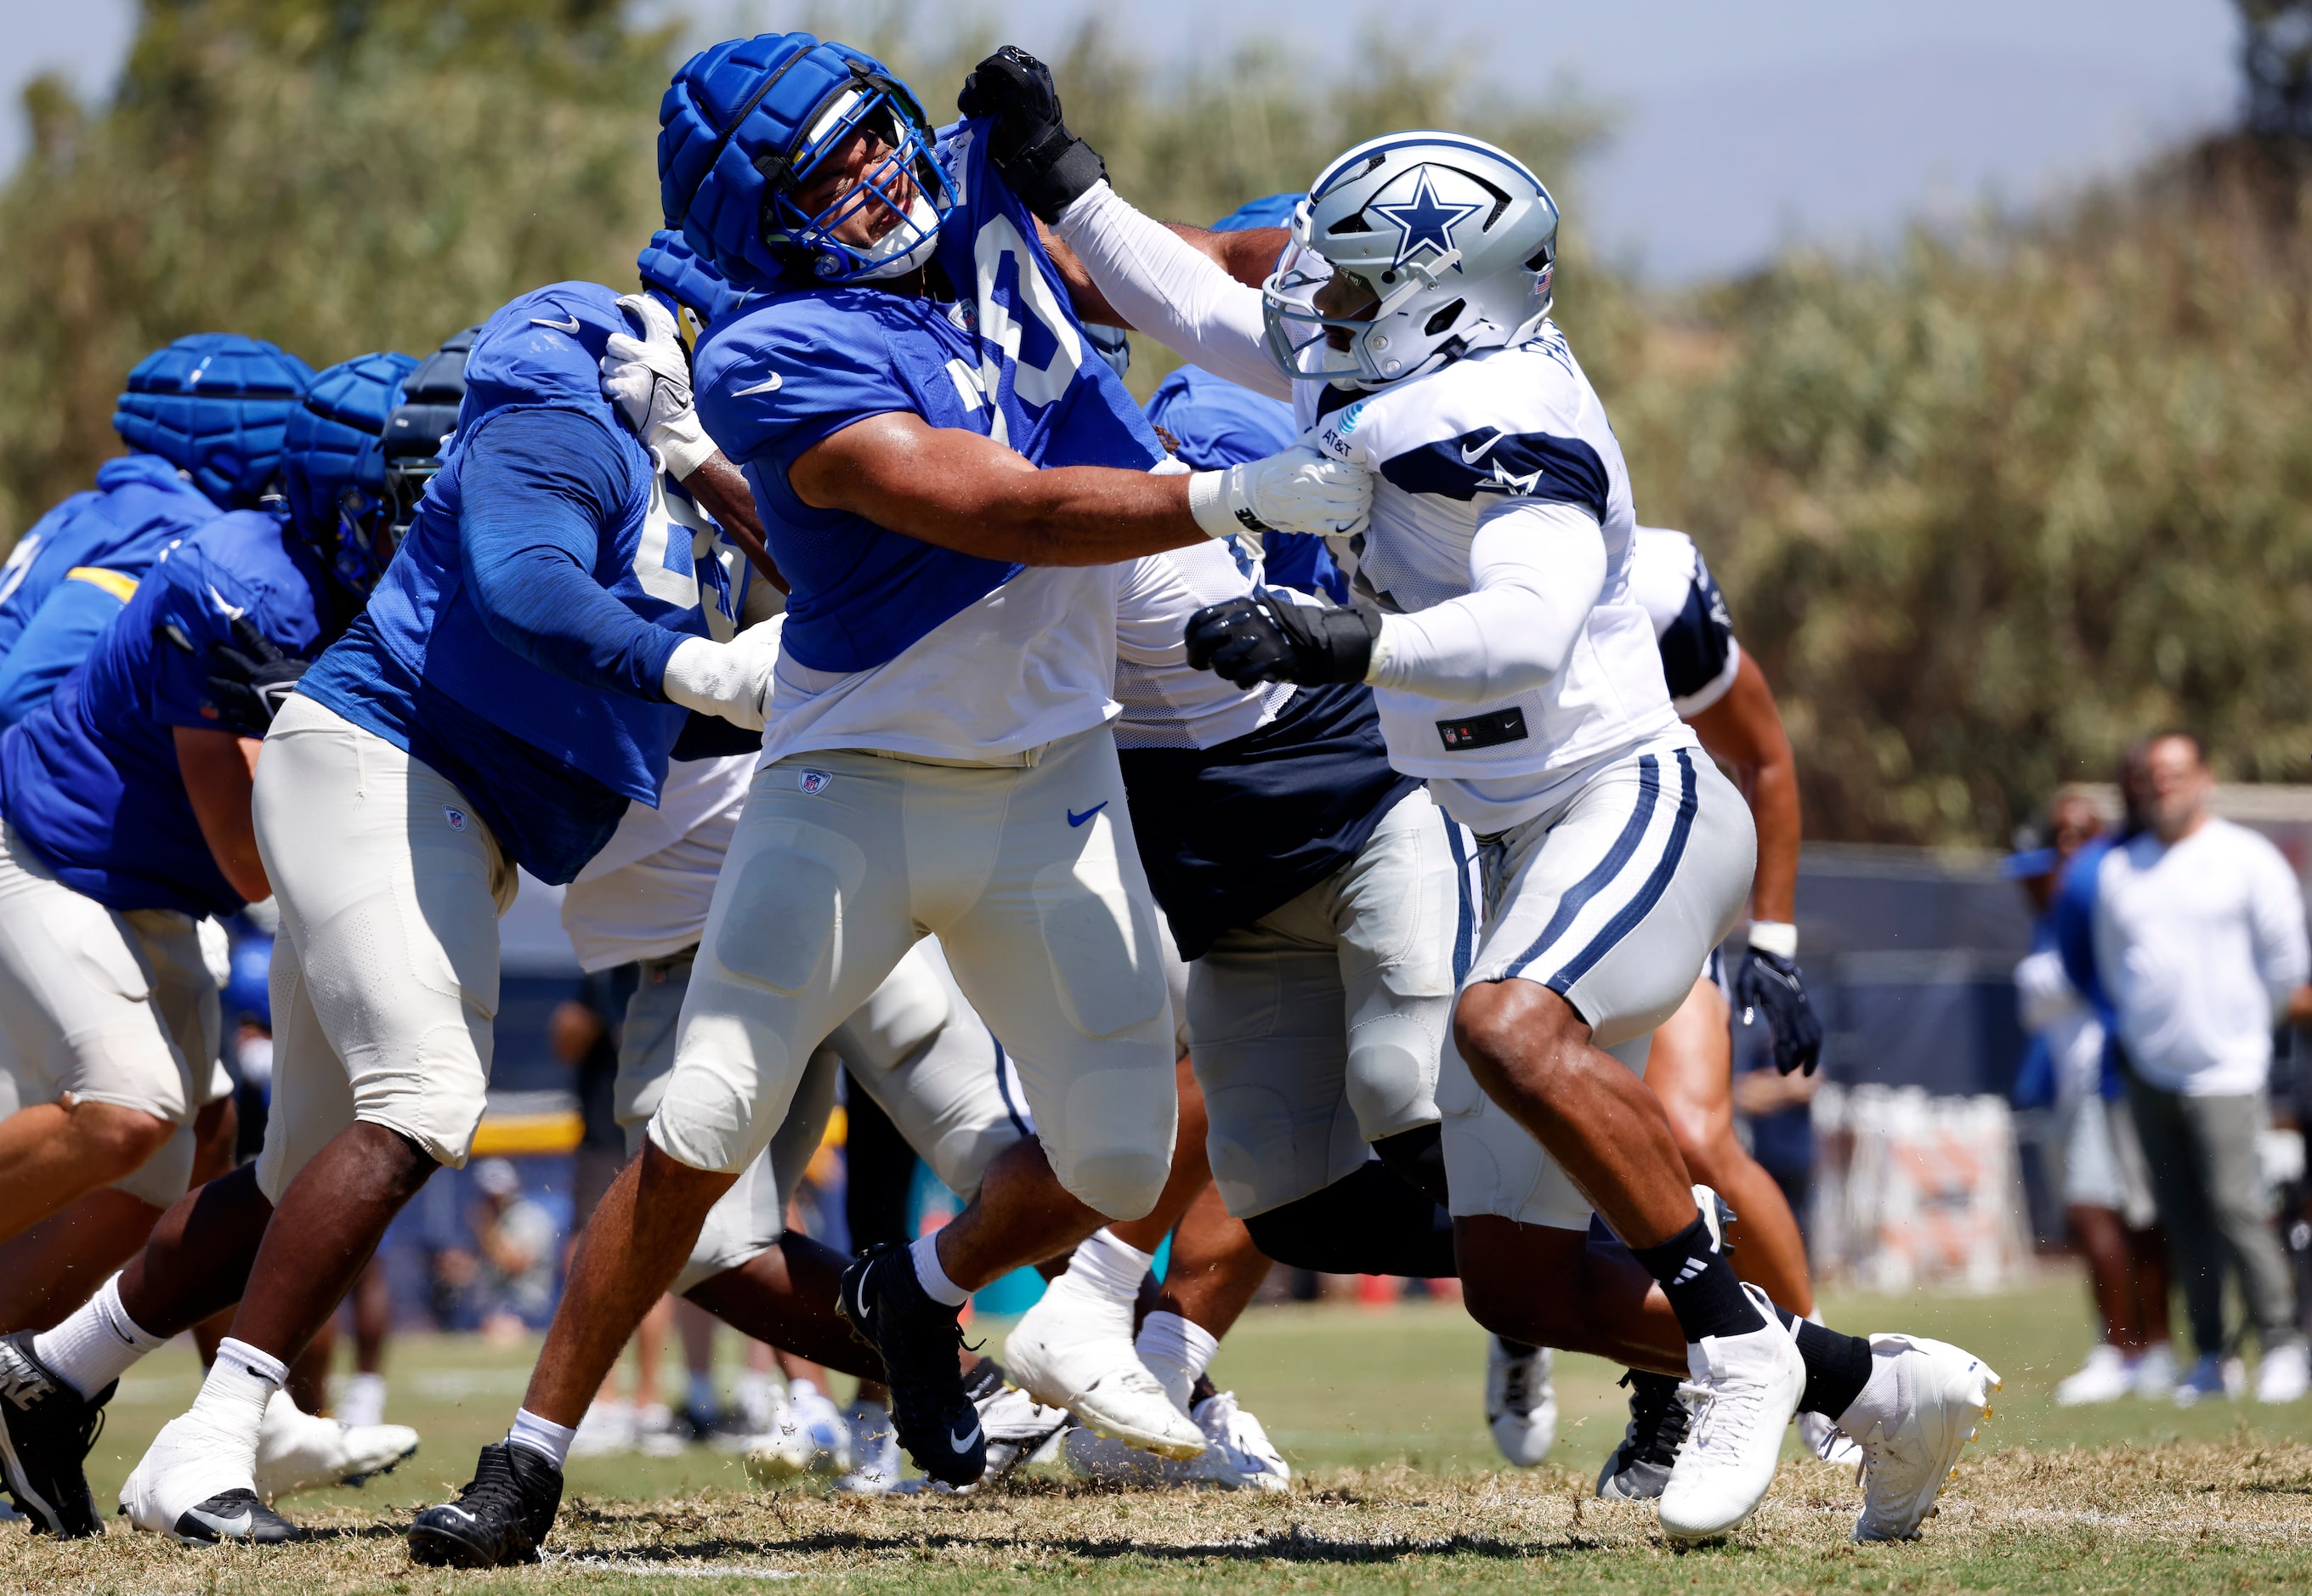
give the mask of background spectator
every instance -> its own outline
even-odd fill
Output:
[[[481,1199],[473,1218],[485,1306],[481,1327],[486,1335],[508,1340],[518,1339],[525,1329],[543,1328],[554,1311],[559,1229],[551,1213],[525,1194],[520,1175],[508,1160],[492,1157],[477,1164],[472,1180]]]
[[[2127,1092],[2191,1322],[2198,1362],[2176,1389],[2182,1403],[2229,1392],[2222,1297],[2223,1268],[2229,1261],[2264,1350],[2256,1396],[2264,1402],[2294,1401],[2312,1387],[2312,1365],[2297,1317],[2293,1283],[2274,1229],[2258,1161],[2275,1021],[2312,1022],[2312,951],[2308,949],[2301,891],[2281,853],[2263,837],[2208,813],[2211,778],[2195,736],[2166,731],[2143,744],[2133,785],[2144,828],[2097,861],[2093,931],[2096,964],[2116,1017],[2128,1069]]]

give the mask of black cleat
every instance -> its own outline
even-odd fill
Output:
[[[265,1546],[285,1544],[304,1539],[304,1532],[265,1504],[251,1489],[236,1488],[212,1496],[180,1514],[171,1531],[176,1540],[189,1544],[216,1544],[230,1541]]]
[[[84,1460],[104,1424],[103,1408],[117,1388],[117,1381],[90,1400],[45,1366],[32,1352],[33,1331],[21,1331],[0,1339],[0,1474],[8,1494],[36,1529],[66,1539],[100,1535],[101,1527],[84,1474]]]
[[[976,1406],[964,1386],[959,1354],[964,1342],[956,1310],[931,1300],[919,1283],[906,1242],[895,1242],[868,1250],[852,1262],[842,1276],[837,1305],[856,1337],[880,1352],[889,1375],[895,1432],[912,1459],[932,1479],[959,1488],[978,1483],[987,1468],[987,1442]]]
[[[1631,1417],[1623,1441],[1607,1460],[1599,1475],[1595,1494],[1601,1498],[1635,1501],[1660,1499],[1668,1480],[1677,1449],[1686,1437],[1691,1416],[1679,1396],[1680,1382],[1674,1377],[1632,1369],[1619,1383],[1630,1391],[1629,1407]]]
[[[539,1548],[553,1525],[563,1488],[563,1471],[539,1452],[501,1442],[482,1448],[474,1479],[463,1488],[456,1503],[426,1508],[416,1516],[407,1534],[411,1560],[425,1565],[484,1568],[539,1562]]]

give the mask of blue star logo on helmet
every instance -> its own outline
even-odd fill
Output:
[[[1412,200],[1392,205],[1373,205],[1370,210],[1399,229],[1401,236],[1391,265],[1402,266],[1423,248],[1433,249],[1441,257],[1456,251],[1451,230],[1484,208],[1476,204],[1451,204],[1440,199],[1427,167],[1417,169],[1417,185]]]

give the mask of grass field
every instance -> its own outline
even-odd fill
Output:
[[[2188,1411],[2141,1403],[2059,1410],[2049,1393],[2082,1352],[2083,1293],[2061,1278],[1996,1297],[1832,1298],[1832,1321],[1854,1329],[1902,1327],[1960,1341],[1988,1357],[2007,1379],[1993,1417],[1920,1544],[1856,1548],[1846,1539],[1860,1497],[1850,1476],[1791,1454],[1767,1506],[1730,1545],[1678,1555],[1661,1544],[1651,1508],[1609,1507],[1589,1497],[1589,1480],[1622,1427],[1617,1372],[1588,1358],[1560,1359],[1561,1431],[1551,1465],[1527,1472],[1497,1470],[1477,1405],[1483,1339],[1457,1310],[1437,1307],[1284,1309],[1257,1313],[1230,1339],[1214,1373],[1265,1419],[1302,1476],[1288,1497],[1092,1490],[1052,1470],[985,1498],[838,1499],[810,1487],[768,1494],[750,1487],[736,1461],[709,1452],[574,1461],[553,1559],[539,1570],[450,1575],[409,1565],[399,1536],[412,1507],[451,1492],[516,1407],[532,1348],[406,1337],[392,1352],[393,1417],[420,1426],[426,1443],[408,1465],[360,1491],[295,1497],[286,1511],[321,1532],[312,1544],[270,1553],[180,1549],[123,1531],[74,1548],[0,1531],[0,1596],[18,1592],[327,1593],[603,1589],[643,1596],[810,1582],[856,1591],[964,1591],[1396,1590],[1471,1586],[1563,1590],[2102,1592],[2312,1590],[2312,1401],[2281,1410],[2220,1402]],[[191,1355],[172,1348],[146,1362],[125,1385],[91,1462],[100,1504],[106,1504],[154,1429],[191,1399],[198,1372]]]

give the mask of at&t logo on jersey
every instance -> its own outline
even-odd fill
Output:
[[[832,774],[822,770],[807,768],[798,772],[797,782],[798,789],[806,796],[816,796],[825,791],[834,780]]]
[[[1348,458],[1347,439],[1357,431],[1365,401],[1359,400],[1337,413],[1320,432],[1319,442],[1330,451],[1344,459]]]

